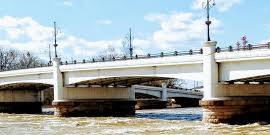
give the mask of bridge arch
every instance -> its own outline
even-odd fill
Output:
[[[34,83],[24,82],[22,83],[11,83],[1,84],[0,86],[0,90],[11,90],[13,89],[18,90],[22,89],[20,90],[43,90],[50,87],[54,87],[53,86],[52,84],[44,83]]]
[[[199,81],[203,80],[202,72],[202,63],[191,63],[177,64],[179,63],[174,64],[170,63],[170,65],[163,64],[161,65],[153,65],[149,66],[141,65],[143,63],[133,63],[135,64],[139,64],[140,65],[133,66],[128,66],[110,67],[111,66],[105,67],[95,68],[89,69],[91,65],[85,64],[87,65],[77,65],[76,70],[70,69],[73,67],[66,67],[69,65],[65,65],[61,68],[64,74],[64,79],[65,85],[75,84],[81,82],[99,79],[114,78],[124,78],[128,77],[147,78],[174,78],[179,79],[194,80]],[[114,63],[115,66],[118,63]],[[99,63],[95,63],[93,64],[97,64]],[[80,69],[77,68],[80,67]]]
[[[111,77],[95,78],[91,79],[85,78],[80,81],[76,81],[76,82],[69,85],[74,85],[76,85],[74,84],[83,85],[96,85],[107,86],[112,85],[112,86],[116,85],[121,86],[130,86],[136,84],[141,84],[141,83],[157,81],[164,80],[173,79],[175,78],[164,77],[146,76],[122,76],[120,77]]]

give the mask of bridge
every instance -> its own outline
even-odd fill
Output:
[[[163,83],[162,87],[158,87],[139,85],[133,85],[132,88],[134,90],[136,97],[137,102],[136,107],[139,109],[150,109],[165,108],[167,107],[168,99],[170,99],[170,101],[174,101],[173,105],[170,103],[173,107],[175,103],[177,106],[186,107],[195,107],[199,106],[199,102],[203,97],[203,92],[199,90],[191,89],[176,89],[168,88],[166,87],[166,83]]]
[[[197,91],[190,89],[177,89],[165,88],[164,84],[162,88],[158,87],[147,86],[139,85],[133,85],[132,88],[134,89],[135,93],[138,93],[152,96],[164,100],[162,101],[167,101],[167,98],[179,98],[177,97],[184,98],[201,99],[203,98],[203,93],[201,91]]]
[[[47,87],[54,86],[54,99],[53,104],[55,108],[55,115],[60,116],[70,116],[98,114],[101,112],[107,115],[115,114],[116,115],[125,114],[130,115],[134,114],[135,94],[132,85],[150,81],[173,79],[185,79],[203,81],[204,85],[204,97],[200,103],[204,109],[203,120],[214,123],[225,122],[231,122],[232,118],[240,116],[248,116],[251,114],[259,114],[262,112],[269,112],[269,108],[264,106],[269,105],[269,99],[270,93],[269,89],[270,71],[270,43],[258,45],[249,45],[243,48],[234,48],[230,46],[226,48],[222,48],[216,47],[217,42],[205,42],[202,49],[196,50],[190,50],[185,52],[161,53],[157,55],[152,55],[140,56],[136,55],[132,58],[127,57],[96,60],[84,60],[80,62],[76,61],[71,62],[61,62],[60,58],[54,58],[52,66],[42,67],[37,67],[29,69],[23,69],[1,72],[0,75],[0,105],[5,106],[16,103],[16,107],[23,102],[30,104],[38,102],[39,95],[39,91]],[[163,84],[164,89],[167,84]]]

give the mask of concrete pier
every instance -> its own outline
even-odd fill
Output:
[[[62,94],[64,95],[64,99],[63,100],[53,101],[53,105],[55,109],[55,116],[61,116],[65,117],[76,116],[130,116],[135,114],[135,107],[136,103],[135,98],[135,94],[132,90],[131,88],[67,88],[65,87],[63,91],[66,94]]]
[[[218,99],[214,100],[202,101],[200,103],[203,108],[203,122],[218,123],[241,124],[253,123],[254,122],[265,121],[270,122],[270,115],[269,117],[270,109],[270,97],[258,97],[254,96],[256,97],[229,97],[225,99]]]
[[[53,102],[53,105],[55,108],[54,116],[67,117],[73,117],[92,116],[131,116],[135,115],[135,107],[136,101],[120,100],[114,100],[110,99],[112,100],[81,100],[65,101]]]
[[[238,124],[254,122],[261,121],[270,121],[269,111],[270,113],[270,85],[262,84],[220,84],[218,81],[219,74],[218,69],[218,65],[215,61],[215,55],[216,41],[211,42],[206,42],[203,48],[203,56],[204,88],[204,98],[200,102],[200,104],[203,108],[203,121],[213,123],[221,123]]]

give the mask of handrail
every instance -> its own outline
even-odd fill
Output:
[[[45,67],[50,67],[53,65],[49,63],[47,64],[45,64],[33,65],[26,67],[19,67],[21,68],[17,67],[10,69],[0,69],[0,72],[11,71],[19,70],[26,69],[40,68]]]
[[[136,55],[132,57],[128,56],[115,57],[107,58],[103,57],[98,59],[93,58],[89,60],[84,59],[81,61],[75,61],[77,60],[69,61],[61,61],[60,64],[63,65],[77,64],[92,63],[100,62],[119,61],[129,60],[140,59],[158,58],[162,57],[181,56],[192,55],[203,54],[203,49],[201,48],[198,50],[179,51],[169,52],[163,52],[154,54],[140,55]],[[257,49],[270,49],[270,42],[266,44],[258,44],[256,45],[248,44],[245,46],[235,46],[237,47],[229,46],[224,48],[216,47],[216,53],[226,52],[245,51]],[[44,67],[48,67],[52,66],[52,63],[47,63],[49,64],[45,64],[35,65],[23,68],[4,69],[0,70],[0,72],[8,71],[13,70],[27,69]]]
[[[102,62],[117,61],[132,60],[141,59],[158,58],[163,57],[180,56],[190,55],[201,54],[203,53],[201,48],[198,50],[181,51],[167,52],[163,52],[154,54],[140,55],[136,55],[132,57],[128,56],[115,57],[107,58],[104,57],[95,59],[93,58],[90,60],[86,60],[84,59],[80,61],[72,60],[74,61],[69,61],[61,62],[62,65],[78,64],[91,63]]]

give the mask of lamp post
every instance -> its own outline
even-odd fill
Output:
[[[51,45],[49,43],[49,64],[53,63],[52,62],[51,53]]]
[[[57,45],[58,47],[57,40],[57,35],[58,33],[56,29],[56,22],[54,22],[54,44],[53,44],[55,51],[55,58],[59,57],[57,55]]]
[[[214,5],[215,7],[215,1],[213,0],[205,0],[207,1],[205,5],[203,2],[203,6],[206,10],[207,16],[207,20],[205,22],[207,26],[207,41],[211,41],[210,36],[210,24],[211,24],[209,12],[210,12],[210,7],[211,9]]]
[[[131,60],[133,56],[133,50],[132,41],[133,40],[132,37],[131,27],[129,30],[129,46],[130,56]]]

